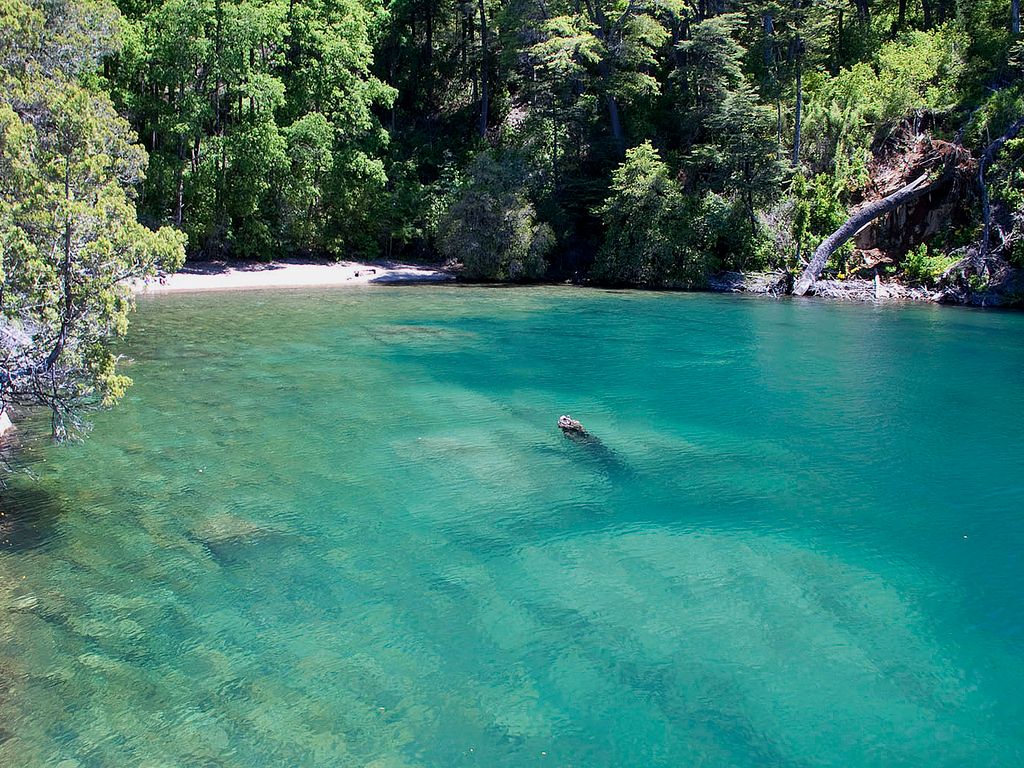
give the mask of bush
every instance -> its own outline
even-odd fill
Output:
[[[808,105],[806,131],[808,139],[807,156],[816,170],[830,170],[840,188],[857,188],[867,181],[868,148],[878,124],[891,123],[912,112],[920,110],[947,111],[960,100],[968,39],[963,31],[951,24],[927,31],[910,31],[880,46],[874,62],[858,62],[832,78],[820,73],[808,75]]]
[[[793,237],[797,250],[789,264],[791,268],[802,268],[802,261],[809,258],[816,247],[845,221],[848,212],[840,201],[840,191],[835,180],[824,174],[820,174],[808,181],[802,174],[796,174],[790,191],[794,201]],[[852,244],[847,243],[839,251],[840,256],[847,254],[852,248]]]
[[[933,285],[956,260],[941,254],[929,255],[927,244],[922,244],[907,253],[903,260],[902,266],[904,275],[907,280],[927,285]]]

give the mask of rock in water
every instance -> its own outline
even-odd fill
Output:
[[[561,415],[558,420],[558,427],[562,430],[564,435],[568,437],[584,438],[589,436],[589,434],[580,422],[567,415]]]

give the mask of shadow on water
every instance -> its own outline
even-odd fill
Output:
[[[603,441],[591,434],[583,436],[573,436],[565,433],[566,441],[572,445],[582,459],[596,468],[610,480],[615,481],[630,477],[635,473],[618,452],[606,445]]]
[[[10,551],[23,552],[44,547],[55,538],[57,524],[63,513],[59,500],[36,482],[26,477],[9,478],[6,487],[0,488],[0,552]]]

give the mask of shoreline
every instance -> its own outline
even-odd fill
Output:
[[[144,282],[136,280],[128,283],[136,296],[198,292],[302,288],[328,288],[375,285],[453,283],[457,274],[440,266],[420,265],[386,261],[368,262],[344,261],[330,263],[283,259],[267,263],[247,262],[198,262],[187,264],[180,271]],[[991,308],[1020,308],[1024,302],[1024,271],[1014,270],[1006,281],[977,292],[960,289],[933,289],[891,281],[880,281],[858,278],[843,280],[827,279],[818,281],[807,298],[846,303],[886,304],[901,303],[923,303]],[[782,298],[791,296],[791,276],[781,272],[725,272],[709,276],[707,284],[693,292],[758,295]],[[554,281],[542,284],[605,288],[609,287],[569,281]],[[634,287],[630,289],[657,292],[677,292],[680,288],[662,287]],[[489,285],[513,285],[508,283],[485,283]]]
[[[454,276],[443,268],[391,262],[365,262],[343,261],[332,263],[303,262],[283,260],[264,263],[238,262],[198,262],[185,265],[180,271],[146,281],[133,280],[129,284],[136,295],[151,295],[168,293],[267,289],[276,288],[362,286],[374,284],[435,283],[452,281]]]

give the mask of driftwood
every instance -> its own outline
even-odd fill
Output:
[[[797,296],[806,295],[819,277],[828,260],[838,248],[874,220],[906,204],[935,190],[949,181],[953,174],[945,173],[937,180],[929,183],[927,172],[895,192],[879,200],[874,201],[862,207],[850,216],[844,224],[818,246],[806,267],[794,284],[793,293]]]
[[[919,286],[908,286],[897,283],[885,283],[877,279],[849,279],[845,280],[817,280],[811,290],[814,296],[837,300],[865,302],[886,301],[937,301],[941,299],[941,294]]]

